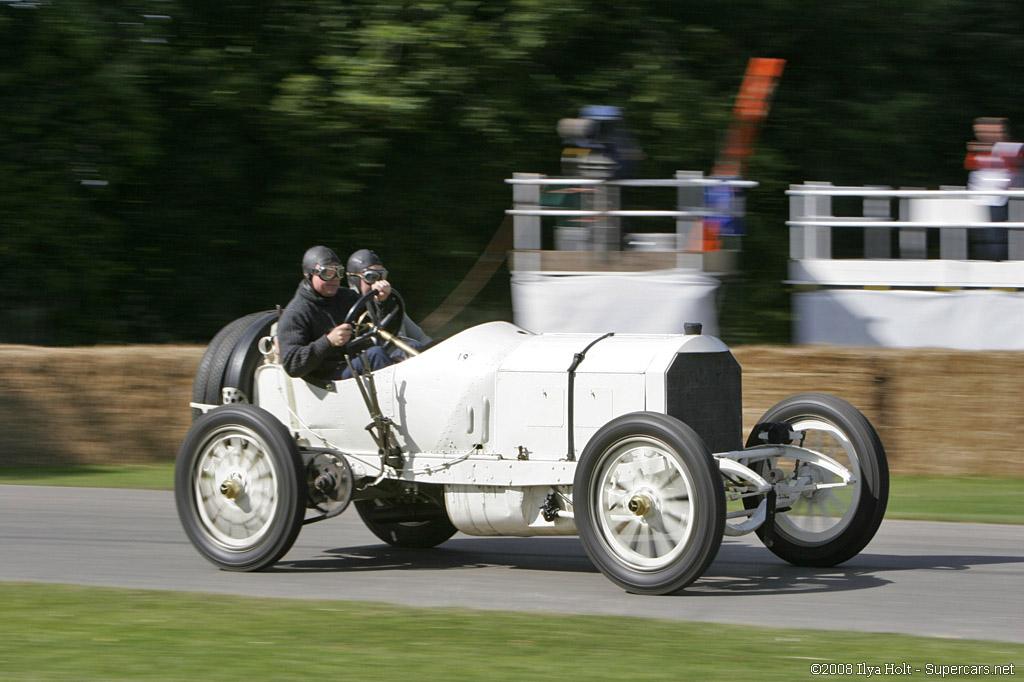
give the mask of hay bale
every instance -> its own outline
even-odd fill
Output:
[[[1024,374],[1024,353],[862,348],[741,346],[732,350],[743,368],[743,418],[747,433],[765,411],[781,399],[805,391],[826,392],[845,399],[865,413],[880,433],[893,472],[940,475],[1024,475],[1024,458],[1019,449],[1024,421],[1024,404],[1018,398]],[[0,345],[0,465],[35,463],[140,463],[172,460],[191,422],[190,403],[193,378],[205,348],[201,346],[147,346],[56,348]]]
[[[138,346],[71,348],[45,348],[21,346],[0,346],[0,464],[63,463],[136,463],[172,460],[192,420],[189,408],[193,378],[205,348],[198,346]]]
[[[885,445],[891,471],[903,474],[1024,476],[1024,460],[1020,448],[1024,408],[1018,397],[1024,373],[1024,352],[988,352],[921,349],[844,348],[816,346],[800,347],[750,347],[738,347],[733,351],[743,367],[744,423],[748,431],[767,408],[792,393],[807,391],[831,393],[852,403],[871,420]]]

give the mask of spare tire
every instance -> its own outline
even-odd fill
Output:
[[[194,379],[192,398],[193,403],[218,405],[222,403],[222,388],[233,387],[242,391],[249,400],[252,396],[254,371],[262,355],[258,348],[259,339],[267,335],[278,316],[275,311],[264,311],[250,314],[235,320],[221,329],[210,342],[201,360]],[[203,414],[203,410],[192,408],[193,421]]]

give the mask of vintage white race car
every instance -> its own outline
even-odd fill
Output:
[[[716,556],[723,536],[756,532],[773,553],[798,565],[831,566],[853,557],[869,543],[882,521],[888,497],[888,471],[883,446],[869,421],[849,403],[821,393],[790,396],[768,411],[744,442],[741,412],[741,368],[726,345],[692,325],[684,335],[610,334],[535,334],[508,323],[494,322],[470,328],[401,363],[351,379],[320,385],[287,375],[277,356],[272,332],[276,313],[258,313],[230,323],[211,342],[197,372],[192,405],[197,416],[181,447],[176,464],[176,503],[185,531],[200,553],[222,569],[252,571],[272,565],[289,551],[303,524],[338,516],[352,502],[369,529],[383,541],[401,547],[433,547],[459,532],[480,536],[578,535],[590,559],[611,580],[631,592],[657,594],[677,591],[699,578]],[[350,315],[364,335],[390,341],[394,338],[355,308]]]

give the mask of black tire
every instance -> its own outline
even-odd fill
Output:
[[[377,538],[390,545],[401,548],[425,549],[436,546],[450,539],[458,530],[451,522],[444,507],[431,500],[418,500],[414,502],[404,502],[386,498],[358,500],[354,505],[360,517],[368,528]]]
[[[725,527],[725,497],[719,469],[705,443],[693,429],[674,417],[658,413],[640,412],[620,416],[599,429],[584,449],[574,478],[573,503],[576,525],[586,553],[605,576],[628,591],[643,594],[667,594],[681,589],[699,578],[717,555]]]
[[[175,475],[175,499],[180,520],[187,535],[200,554],[223,570],[256,571],[272,565],[288,552],[298,535],[305,513],[305,473],[297,445],[283,425],[265,410],[246,404],[233,404],[215,408],[195,422],[184,439],[177,457]],[[221,488],[231,482],[234,488]]]
[[[799,566],[830,567],[850,559],[866,547],[880,526],[887,506],[889,483],[888,467],[884,448],[874,428],[862,413],[844,400],[821,393],[804,393],[785,399],[766,412],[759,423],[785,423],[805,436],[802,445],[834,459],[852,472],[856,479],[853,485],[798,494],[788,499],[780,498],[776,506],[789,507],[789,511],[777,514],[770,550],[782,559]],[[752,469],[763,475],[775,467],[791,478],[798,473],[776,460],[753,462]],[[820,482],[839,481],[838,477],[819,466],[807,465],[806,475],[822,478]],[[763,496],[743,500],[748,509],[757,508]],[[754,430],[746,445],[752,447],[763,444]],[[764,542],[766,536],[764,526],[755,531]],[[827,514],[812,514],[815,510],[831,512]]]
[[[266,311],[251,314],[235,320],[224,327],[214,336],[203,355],[196,373],[193,385],[192,402],[204,404],[222,404],[222,387],[232,385],[241,390],[252,399],[253,373],[261,355],[257,347],[259,339],[269,333],[270,327],[277,318],[276,312]],[[192,418],[194,422],[203,413],[199,408],[192,408]],[[228,374],[232,369],[233,375],[227,384]]]

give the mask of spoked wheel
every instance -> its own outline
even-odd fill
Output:
[[[583,546],[596,566],[611,580],[632,593],[663,594],[679,590],[700,577],[718,553],[724,529],[725,503],[720,473],[704,441],[688,426],[675,418],[656,413],[643,412],[625,415],[609,422],[596,433],[582,453],[574,480],[573,503],[576,523]]]
[[[284,426],[264,410],[246,403],[218,407],[195,422],[182,444],[176,461],[175,496],[179,517],[190,540],[203,556],[223,570],[254,571],[272,565],[290,549],[300,530],[304,515],[304,473],[297,447]]]
[[[431,499],[401,500],[381,498],[377,499],[361,500],[354,503],[359,515],[369,530],[377,537],[386,543],[396,547],[426,549],[440,544],[451,538],[457,530],[451,522],[443,505]]]
[[[751,467],[761,475],[780,482],[774,533],[769,549],[778,556],[795,565],[814,566],[832,566],[852,558],[870,542],[880,525],[887,505],[889,482],[887,462],[883,446],[871,424],[859,410],[841,399],[823,394],[810,393],[793,396],[777,404],[763,416],[760,423],[785,423],[801,438],[792,444],[823,454],[839,463],[853,474],[855,481],[843,486],[841,477],[817,464],[777,458],[752,463]],[[747,508],[755,508],[764,497],[744,499]],[[763,444],[753,432],[746,446],[751,447]],[[809,484],[826,484],[815,490],[798,490]],[[764,542],[766,536],[763,526],[756,531]],[[787,494],[786,488],[793,488],[794,492]]]

